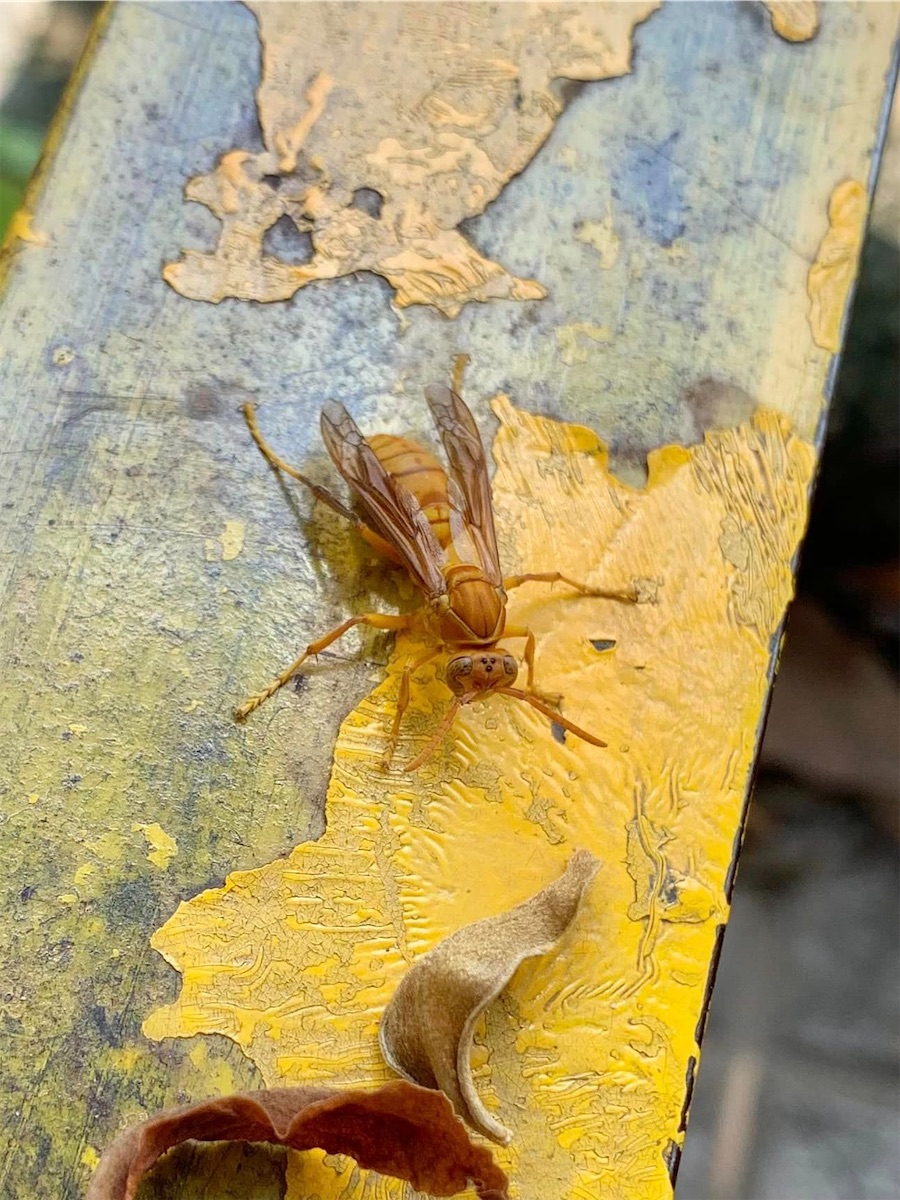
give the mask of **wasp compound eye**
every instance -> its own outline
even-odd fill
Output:
[[[452,659],[448,664],[446,670],[446,681],[448,686],[455,694],[460,695],[466,691],[466,684],[472,674],[474,665],[472,656],[459,656]]]
[[[517,660],[511,655],[505,654],[502,661],[503,669],[506,676],[511,680],[515,679],[518,673],[519,667]]]

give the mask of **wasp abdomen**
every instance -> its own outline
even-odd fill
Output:
[[[426,517],[439,544],[445,548],[451,546],[450,510],[446,472],[433,454],[410,440],[396,435],[378,434],[366,440],[387,472],[415,496]]]

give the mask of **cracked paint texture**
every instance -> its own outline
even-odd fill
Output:
[[[427,303],[452,318],[469,301],[542,299],[547,291],[537,280],[522,278],[480,254],[456,226],[482,213],[513,176],[523,171],[550,134],[563,107],[559,82],[610,79],[630,70],[633,29],[658,7],[658,0],[645,3],[522,4],[512,24],[501,7],[482,4],[444,6],[388,3],[366,4],[271,4],[246,1],[257,18],[263,53],[263,79],[256,96],[266,151],[233,150],[223,155],[213,172],[189,180],[185,196],[208,207],[223,224],[214,253],[186,250],[163,270],[164,278],[186,298],[218,302],[227,297],[267,301],[285,300],[307,284],[369,270],[386,278],[394,290],[397,307]],[[280,220],[311,239],[312,253],[306,263],[289,262],[266,251],[265,235]],[[374,215],[355,199],[362,188],[379,194],[379,211]]]
[[[569,738],[560,746],[540,718],[498,698],[463,710],[439,758],[412,778],[378,768],[404,662],[418,644],[399,637],[384,679],[346,718],[338,736],[326,803],[327,832],[278,861],[243,873],[181,905],[151,941],[183,977],[180,996],[148,1017],[143,1030],[152,1039],[218,1033],[237,1042],[271,1085],[304,1079],[369,1084],[389,1077],[376,1041],[377,1023],[407,964],[453,930],[516,905],[560,874],[573,849],[589,848],[603,864],[554,956],[523,964],[476,1037],[475,1073],[480,1094],[515,1136],[500,1156],[520,1199],[667,1196],[666,1147],[683,1139],[679,1124],[717,930],[727,917],[726,885],[768,683],[770,645],[792,591],[791,563],[804,528],[815,453],[775,414],[760,411],[747,426],[708,435],[697,448],[666,447],[651,455],[647,488],[634,491],[608,474],[606,450],[590,430],[525,414],[501,395],[495,399],[494,492],[500,544],[507,569],[583,572],[585,544],[596,548],[589,583],[606,586],[653,574],[661,581],[658,604],[624,607],[531,585],[512,594],[509,617],[536,629],[539,683],[568,697],[564,710],[610,741],[606,752]],[[301,1200],[312,1170],[324,1196],[403,1196],[403,1189],[359,1175],[340,1185],[344,1164],[296,1161],[288,1196]],[[401,761],[416,753],[448,702],[445,691],[426,670],[415,684]],[[592,642],[615,638],[616,650],[599,654]]]

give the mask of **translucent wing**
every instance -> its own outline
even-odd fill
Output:
[[[442,569],[445,555],[415,497],[386,471],[353,419],[342,404],[330,401],[322,410],[321,427],[323,439],[336,467],[357,495],[368,518],[375,530],[393,546],[408,571],[427,598],[431,599],[447,592]]]
[[[459,396],[445,385],[431,385],[425,389],[426,399],[435,421],[450,465],[452,482],[457,486],[450,488],[451,501],[460,505],[469,535],[477,550],[481,565],[491,583],[499,586],[502,581],[493,515],[491,490],[485,453],[479,431],[471,412]]]

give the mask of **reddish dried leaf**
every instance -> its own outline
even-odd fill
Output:
[[[167,1149],[187,1140],[266,1142],[302,1150],[316,1148],[354,1158],[361,1166],[411,1183],[418,1191],[437,1196],[453,1196],[473,1183],[481,1200],[507,1200],[507,1178],[486,1148],[474,1145],[443,1094],[397,1080],[373,1092],[306,1087],[282,1088],[229,1096],[163,1113],[126,1131],[107,1149],[94,1175],[86,1200],[134,1200],[141,1178]]]

